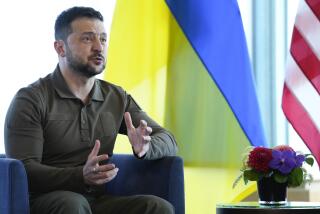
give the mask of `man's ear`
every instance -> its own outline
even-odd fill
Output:
[[[59,56],[64,57],[65,55],[65,45],[63,40],[56,40],[54,43],[54,47],[56,51]]]

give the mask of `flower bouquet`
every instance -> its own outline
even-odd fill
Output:
[[[286,187],[295,187],[299,186],[304,182],[312,180],[311,176],[302,165],[305,163],[311,166],[314,164],[314,157],[310,154],[304,154],[296,152],[290,147],[285,145],[281,145],[273,148],[272,149],[263,147],[251,147],[246,153],[243,160],[243,165],[240,176],[235,180],[233,187],[243,178],[245,185],[250,181],[257,181],[258,192],[261,204],[282,204],[286,202]],[[264,192],[266,191],[267,197],[263,196]],[[284,190],[281,192],[281,188]]]

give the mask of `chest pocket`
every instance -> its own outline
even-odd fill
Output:
[[[47,117],[46,123],[44,126],[44,130],[50,134],[52,131],[53,136],[57,135],[56,134],[61,132],[62,130],[69,130],[75,121],[75,120],[74,116],[70,114],[56,113],[50,113],[52,114],[48,114]],[[64,132],[66,131],[62,131]]]
[[[74,150],[74,148],[78,145],[80,141],[75,132],[77,131],[77,119],[75,115],[62,113],[49,113],[47,117],[46,123],[44,127],[44,140],[45,138],[44,154],[61,154],[69,152]]]
[[[48,121],[69,121],[74,119],[74,117],[73,116],[69,114],[55,113],[50,113],[52,114],[48,114]]]

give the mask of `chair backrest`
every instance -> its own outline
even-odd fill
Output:
[[[112,162],[120,169],[116,178],[106,184],[106,190],[107,194],[118,195],[123,196],[127,195],[146,194],[156,195],[169,201],[175,208],[176,214],[185,214],[184,179],[183,160],[178,156],[167,157],[157,160],[141,160],[136,158],[132,155],[114,155],[112,158]]]
[[[7,158],[4,154],[0,154],[0,214],[29,214],[29,199],[27,177],[26,172],[24,167],[21,161],[13,159]]]

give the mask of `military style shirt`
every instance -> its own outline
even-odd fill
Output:
[[[8,110],[5,125],[5,147],[8,157],[19,159],[23,161],[27,172],[29,184],[29,191],[33,193],[40,193],[58,190],[68,190],[78,192],[84,192],[83,167],[94,145],[96,139],[100,139],[101,145],[99,154],[112,154],[117,133],[123,134],[127,133],[124,117],[126,111],[130,112],[134,126],[138,126],[141,119],[145,120],[152,129],[150,148],[144,158],[149,159],[155,159],[176,154],[176,143],[172,135],[147,116],[128,93],[120,87],[104,81],[96,79],[93,88],[89,94],[90,100],[86,105],[81,100],[74,96],[65,81],[58,66],[54,72],[25,88],[19,89]]]

